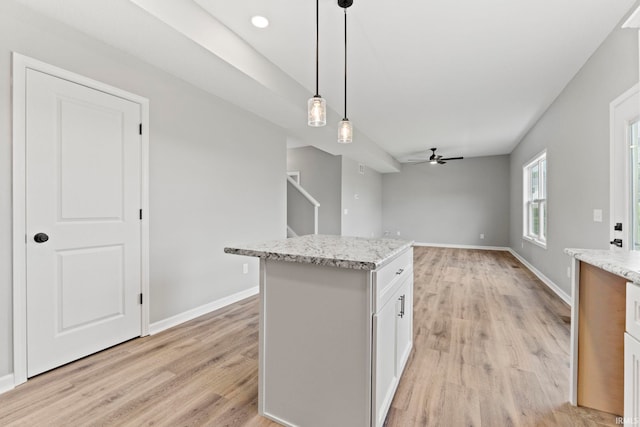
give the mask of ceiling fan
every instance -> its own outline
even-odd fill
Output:
[[[432,153],[428,160],[422,159],[408,159],[407,162],[412,164],[416,164],[429,162],[431,164],[446,164],[446,161],[453,160],[459,160],[464,158],[462,157],[454,157],[444,158],[440,155],[436,155],[437,148],[431,148]]]

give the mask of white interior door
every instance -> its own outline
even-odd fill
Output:
[[[610,245],[612,249],[634,250],[633,237],[633,229],[636,222],[631,219],[632,207],[632,175],[631,158],[634,150],[638,150],[636,141],[632,141],[632,125],[638,120],[640,103],[637,84],[610,104],[610,207],[611,211],[610,220]]]
[[[141,204],[141,142],[139,131],[141,108],[140,104],[28,68],[26,78],[26,227],[27,375],[32,376],[137,336],[141,336],[141,308],[139,298],[141,287],[141,229],[139,215]]]

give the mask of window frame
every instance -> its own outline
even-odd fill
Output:
[[[545,149],[523,165],[523,227],[522,238],[545,249],[547,248],[548,206],[547,169],[547,154]],[[531,190],[533,182],[533,171],[536,165],[538,169],[537,178],[537,191],[538,195],[535,199]],[[534,233],[534,219],[533,210],[538,207],[538,232]]]

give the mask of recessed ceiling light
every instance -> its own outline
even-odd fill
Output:
[[[256,15],[251,18],[251,21],[254,26],[258,28],[264,28],[268,27],[269,23],[268,19],[262,16]]]

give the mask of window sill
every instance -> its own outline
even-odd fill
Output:
[[[543,242],[539,240],[532,238],[528,236],[522,236],[522,239],[533,244],[542,248],[546,250],[547,249],[547,245],[546,242]]]

